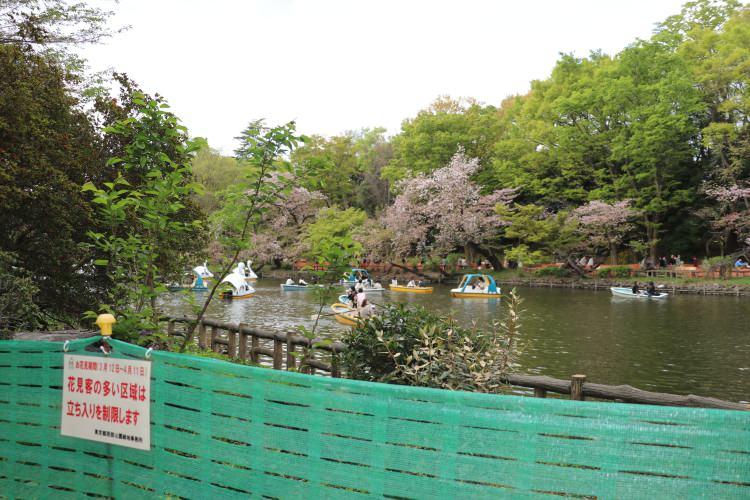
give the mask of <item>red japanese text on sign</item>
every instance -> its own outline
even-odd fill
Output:
[[[73,355],[64,355],[63,396],[61,422],[61,434],[76,437],[142,449],[150,449],[150,389],[151,363],[146,361]]]

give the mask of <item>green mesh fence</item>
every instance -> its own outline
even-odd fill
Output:
[[[750,497],[750,413],[487,395],[366,383],[296,374],[156,351],[152,357],[151,452],[60,436],[62,344],[8,341],[0,343],[0,496],[21,498],[114,497],[118,498],[161,497],[210,498],[258,496],[285,498],[372,497],[414,498],[563,496],[593,498],[746,498]],[[144,349],[113,341],[114,356],[144,358]],[[83,354],[87,340],[71,343],[70,353]]]

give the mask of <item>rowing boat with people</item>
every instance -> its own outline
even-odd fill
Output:
[[[648,294],[645,290],[641,290],[637,293],[633,293],[632,289],[628,287],[610,287],[611,292],[613,296],[620,297],[640,299],[664,299],[668,297],[668,293],[664,292],[659,292],[655,294]]]

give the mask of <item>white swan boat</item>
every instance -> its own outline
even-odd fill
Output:
[[[221,282],[224,287],[220,295],[222,299],[229,299],[233,300],[250,298],[255,293],[255,289],[246,282],[244,275],[235,272],[227,275]]]

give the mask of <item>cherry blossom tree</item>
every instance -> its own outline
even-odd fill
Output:
[[[301,236],[305,226],[314,220],[320,208],[326,206],[327,199],[322,193],[299,187],[299,181],[290,174],[273,173],[267,181],[267,189],[272,193],[257,204],[260,215],[253,225],[253,232],[248,238],[250,244],[240,254],[242,260],[250,259],[261,265],[271,262],[278,264],[284,259],[296,259],[306,250]],[[220,233],[233,223],[232,214],[221,213],[219,217],[215,217],[212,225],[214,233]],[[209,249],[214,259],[222,255],[224,249],[219,245],[214,245]],[[230,212],[225,207],[224,212]]]
[[[301,187],[293,187],[288,190],[281,190],[265,214],[262,223],[262,230],[254,235],[249,256],[260,262],[278,262],[282,259],[297,259],[306,249],[301,235],[306,225],[314,220],[318,212],[326,203],[326,198],[322,193]]]
[[[727,244],[733,235],[740,244],[750,245],[750,188],[733,184],[729,186],[713,186],[705,188],[706,195],[715,202],[714,206],[702,210],[697,214],[708,220],[715,240],[719,243],[722,255]]]
[[[573,210],[571,218],[576,225],[577,232],[584,237],[588,248],[595,252],[604,248],[608,250],[613,264],[617,264],[617,251],[627,235],[635,228],[630,220],[638,214],[637,210],[630,207],[630,200],[626,200],[610,203],[594,200]]]
[[[380,231],[381,237],[391,237],[389,257],[399,257],[422,254],[428,250],[438,253],[447,253],[459,248],[469,248],[482,254],[495,265],[499,265],[493,246],[507,222],[495,211],[498,204],[507,205],[515,195],[515,190],[503,189],[483,195],[480,188],[471,178],[479,169],[479,160],[467,158],[463,150],[459,150],[446,166],[428,174],[421,174],[401,182],[399,186],[400,192],[393,204],[384,213],[378,222],[389,231]],[[382,241],[370,241],[366,248],[380,248],[379,253],[383,253]]]

